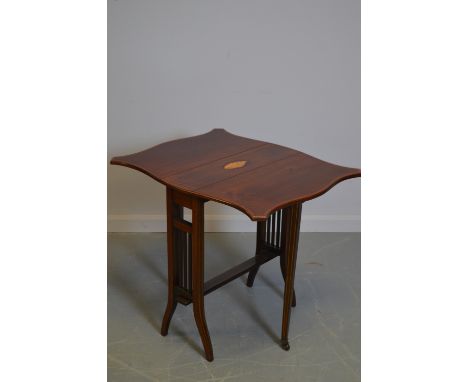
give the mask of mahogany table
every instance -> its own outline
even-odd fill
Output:
[[[170,321],[178,303],[185,305],[192,304],[196,323],[208,362],[213,360],[213,350],[204,312],[204,296],[248,272],[247,286],[252,287],[257,273],[261,265],[279,256],[281,271],[285,282],[281,336],[281,345],[284,350],[289,350],[288,336],[291,307],[296,305],[294,282],[302,203],[323,194],[342,180],[361,176],[359,169],[338,166],[286,147],[234,135],[222,129],[215,129],[205,134],[167,142],[137,153],[113,158],[111,164],[129,167],[145,173],[166,186],[168,265],[168,299],[161,330],[163,336],[167,335]],[[216,201],[233,207],[243,212],[253,221],[257,221],[257,239],[255,256],[227,271],[205,282],[204,277],[204,203],[208,201]],[[192,222],[184,221],[183,206],[192,210]]]

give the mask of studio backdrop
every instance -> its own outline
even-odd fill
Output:
[[[132,153],[169,140],[205,133],[215,128],[223,128],[235,134],[288,146],[333,163],[360,168],[360,2],[356,0],[273,1],[267,0],[141,1],[109,1],[108,36],[108,158]],[[165,187],[144,174],[122,167],[108,166],[108,231],[115,232],[166,231]],[[338,185],[321,197],[304,203],[301,227],[302,231],[360,231],[360,179],[351,179]],[[206,231],[255,231],[257,226],[238,210],[211,202],[206,205]]]

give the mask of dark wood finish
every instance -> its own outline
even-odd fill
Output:
[[[204,212],[204,200],[180,192],[168,187],[166,192],[167,202],[167,232],[168,254],[168,300],[161,330],[163,336],[167,335],[170,321],[179,302],[185,305],[193,304],[193,310],[194,316],[208,362],[213,360],[213,351],[205,316],[204,305]],[[192,223],[186,222],[183,215],[183,207],[190,208],[192,212]]]
[[[174,220],[173,225],[174,223],[175,228],[176,228],[181,231],[188,233],[191,233],[192,231],[192,225],[191,223],[184,220]]]
[[[197,327],[204,347],[206,359],[209,361],[213,361],[213,351],[205,316],[204,303],[204,206],[203,202],[197,198],[193,198],[192,203],[192,225],[193,229],[192,236],[192,289],[193,311]]]
[[[249,259],[212,278],[204,283],[204,295],[207,295],[212,292],[250,271],[257,269],[262,265],[280,255],[279,252],[270,250],[267,248],[263,248],[256,256]],[[192,289],[185,286],[183,282],[184,276],[178,276],[176,280],[175,288],[176,302],[180,302],[184,305],[188,305],[192,303]],[[184,261],[177,260],[177,254],[176,257],[176,268],[177,272],[181,275],[183,274],[183,265]],[[190,269],[191,256],[191,252],[189,252],[187,269]],[[189,277],[192,277],[189,272]]]
[[[190,209],[192,208],[192,201],[193,197],[185,193],[174,190],[173,195],[174,203],[175,203],[180,206]]]
[[[290,307],[295,305],[294,286],[294,276],[300,218],[300,203],[275,212],[265,221],[257,223],[257,244],[256,253],[253,257],[204,283],[204,200],[180,193],[179,191],[167,188],[168,287],[168,300],[161,330],[161,335],[167,335],[170,322],[178,303],[185,305],[193,304],[193,312],[202,342],[207,360],[213,361],[213,353],[211,341],[206,321],[204,306],[204,296],[246,273],[250,271],[247,284],[252,286],[256,274],[260,266],[280,255],[281,270],[285,281],[285,291],[284,304],[289,303],[289,308],[284,307],[281,345],[285,350],[290,349],[287,338],[289,325]],[[192,223],[186,222],[183,215],[183,206],[176,203],[176,201],[190,207],[192,211]]]
[[[255,221],[266,220],[271,213],[278,209],[314,198],[319,196],[341,181],[360,176],[360,169],[344,167],[329,163],[295,150],[278,145],[236,136],[219,128],[203,135],[167,142],[135,154],[112,158],[111,163],[136,169],[171,187],[182,191],[186,194],[206,200],[213,200],[229,205],[242,211]],[[224,165],[245,160],[245,166],[226,170]]]
[[[290,156],[279,161],[265,165],[260,168],[199,188],[195,191],[210,199],[229,202],[228,204],[237,206],[254,220],[263,220],[268,218],[272,211],[302,201],[321,195],[341,180],[340,175],[352,177],[356,174],[353,169],[344,169],[308,156],[304,154],[298,153],[296,155]],[[245,166],[240,171],[249,167]]]
[[[168,299],[160,334],[167,335],[171,319],[178,304],[188,305],[193,303],[193,312],[207,361],[213,361],[213,350],[205,316],[204,296],[248,272],[247,285],[251,288],[261,265],[279,256],[282,275],[285,282],[281,336],[282,349],[289,350],[288,337],[291,307],[296,305],[294,285],[302,202],[319,196],[341,181],[360,176],[360,170],[338,166],[288,148],[277,145],[236,136],[221,129],[216,129],[208,133],[199,136],[167,142],[136,154],[113,158],[110,163],[129,167],[141,171],[167,186]],[[204,202],[214,200],[234,207],[244,212],[253,220],[257,221],[257,243],[254,257],[205,282],[204,277]],[[183,211],[184,207],[192,210],[192,223],[184,220]]]
[[[228,133],[222,129],[215,129],[207,133],[201,135],[169,141],[155,146],[137,153],[125,156],[112,158],[111,164],[118,164],[134,168],[143,172],[156,179],[164,182],[164,178],[170,175],[190,170],[209,163],[216,159],[229,158],[236,154],[259,146],[265,144],[264,142],[237,136]],[[235,161],[227,159],[225,163]]]
[[[271,260],[280,254],[270,251],[267,249],[265,249],[260,252],[254,257],[245,261],[242,263],[215,277],[205,283],[205,295],[208,294],[222,286],[248,272],[254,269],[258,269],[259,266]]]
[[[266,221],[262,221],[257,223],[257,228],[256,251],[255,250],[256,257],[264,247],[263,243],[264,243],[266,235]],[[249,287],[252,287],[257,273],[260,265],[254,266],[250,272],[249,272],[246,285]]]
[[[191,291],[189,291],[181,287],[177,286],[175,288],[175,292],[177,296],[177,302],[182,304],[186,306],[191,304],[192,302],[192,296]]]
[[[287,239],[286,235],[288,229],[290,209],[287,208],[280,211],[281,213],[281,230],[278,235],[280,242],[280,267],[283,278],[286,283],[286,245]],[[296,307],[296,295],[293,287],[293,293],[292,302],[291,306]]]
[[[277,256],[280,255],[280,266],[283,279],[286,281],[285,241],[286,226],[289,209],[285,207],[285,209],[278,210],[268,217],[267,221],[257,222],[257,235],[256,254],[260,253],[265,250],[276,251]],[[247,287],[252,287],[257,273],[261,264],[253,267],[248,276],[247,283]],[[296,306],[296,298],[294,288],[293,291],[292,307]]]
[[[285,251],[286,273],[283,306],[283,313],[281,337],[281,345],[284,350],[289,350],[290,347],[288,339],[290,317],[293,298],[294,286],[294,281],[296,264],[300,225],[302,204],[299,203],[292,206],[288,207],[286,222],[285,226],[286,230],[285,241]]]
[[[176,308],[177,304],[175,289],[177,281],[177,270],[174,257],[174,252],[175,242],[174,244],[175,231],[173,228],[173,220],[181,216],[183,212],[182,207],[174,205],[172,195],[173,191],[167,187],[166,194],[167,222],[167,230],[168,278],[168,297],[167,304],[161,327],[161,335],[165,336],[167,335],[170,322]]]

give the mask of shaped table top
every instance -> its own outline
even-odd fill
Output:
[[[168,186],[207,200],[217,201],[238,209],[255,221],[265,220],[274,211],[292,204],[312,199],[321,195],[341,181],[360,176],[362,172],[358,169],[339,166],[286,147],[234,135],[222,129],[215,129],[205,134],[166,142],[134,154],[112,158],[111,164],[129,167],[142,172]]]

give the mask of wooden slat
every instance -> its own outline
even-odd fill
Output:
[[[270,234],[271,220],[271,216],[269,216],[267,220],[267,228],[266,239],[266,243],[270,244]]]
[[[191,233],[187,233],[188,249],[188,289],[191,294],[192,291],[192,237]]]
[[[257,256],[247,260],[242,263],[211,279],[204,284],[204,293],[205,295],[210,293],[233,280],[248,272],[252,269],[269,261],[279,255],[279,253],[275,251],[271,251],[267,249],[263,249],[256,255]]]
[[[275,245],[276,235],[276,212],[273,212],[270,217],[271,221],[271,238],[270,243],[271,245]]]
[[[192,198],[188,195],[180,192],[174,189],[173,192],[173,199],[176,204],[187,208],[192,209]]]
[[[192,225],[191,223],[184,220],[176,219],[175,219],[173,223],[175,227],[176,228],[181,231],[189,233],[193,232],[192,231]]]
[[[257,223],[257,234],[256,249],[256,253],[259,253],[263,247],[265,242],[266,232],[266,221],[261,221]]]
[[[180,285],[181,283],[181,259],[180,240],[180,236],[181,232],[175,229],[173,230],[174,234],[174,244],[175,262],[177,273],[177,280],[176,285]]]
[[[277,221],[277,226],[276,239],[275,246],[279,248],[280,246],[281,227],[281,218],[282,210],[278,210],[276,213]]]
[[[182,270],[182,281],[181,286],[185,289],[187,289],[187,281],[186,283],[187,277],[187,233],[185,232],[180,232],[181,236],[181,246],[182,260],[181,264]]]

